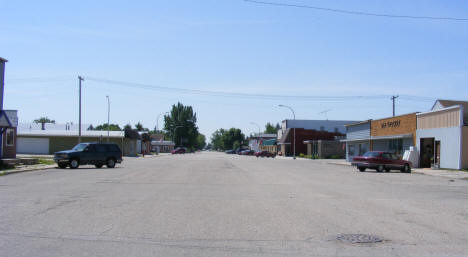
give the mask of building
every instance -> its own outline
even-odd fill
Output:
[[[335,140],[345,135],[346,131],[345,125],[357,122],[355,121],[333,120],[284,120],[281,125],[281,129],[278,130],[277,135],[277,148],[278,154],[289,156],[293,155],[294,128],[296,132],[295,141],[296,155],[299,155],[300,153],[307,154],[307,146],[303,141],[314,140]]]
[[[465,111],[468,107],[468,102],[461,101],[437,100],[429,112],[421,113],[417,114],[417,122],[416,145],[419,150],[419,166],[423,168],[436,167],[454,169],[468,169],[468,113]]]
[[[12,159],[16,158],[17,133],[18,119],[17,114],[17,110],[3,110],[4,90],[5,66],[7,60],[0,57],[0,159]]]
[[[165,141],[161,139],[162,140],[155,140],[151,141],[151,150],[152,152],[161,153],[169,153],[174,149],[175,145],[175,143],[171,141]]]
[[[52,154],[58,151],[69,150],[78,144],[78,131],[66,130],[42,130],[24,131],[20,130],[18,133],[17,142],[17,153],[26,154]],[[125,134],[124,131],[109,131],[109,142],[117,144],[121,149],[124,156],[136,156],[137,152],[137,140],[133,139],[125,138]],[[83,130],[82,135],[81,142],[107,142],[107,131],[93,131]]]
[[[370,150],[371,140],[371,120],[364,121],[351,124],[345,125],[346,129],[346,139],[340,141],[346,143],[346,160],[351,161],[355,156],[359,156]]]
[[[407,114],[380,119],[375,120],[371,120],[371,132],[370,130],[371,141],[370,150],[375,151],[387,151],[392,152],[402,157],[405,151],[416,145],[416,127],[417,129],[416,113]]]
[[[261,142],[260,149],[258,150],[263,151],[268,151],[268,152],[276,154],[277,151],[276,138],[271,139],[264,140]]]
[[[314,156],[320,159],[330,159],[328,158],[337,159],[341,159],[345,158],[346,154],[346,143],[342,142],[338,140],[307,140],[303,143],[307,145],[307,155]]]
[[[277,139],[276,138],[276,134],[269,134],[259,133],[261,134],[256,134],[252,136],[248,139],[249,145],[249,149],[252,150],[256,151],[260,151],[264,141],[274,139]],[[275,140],[275,144],[276,142],[276,140]]]

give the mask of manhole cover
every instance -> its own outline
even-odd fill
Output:
[[[342,242],[355,243],[378,243],[383,241],[383,239],[379,237],[374,235],[362,234],[341,234],[337,236],[337,240]]]

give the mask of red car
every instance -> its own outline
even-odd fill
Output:
[[[186,153],[186,149],[182,147],[179,147],[171,151],[172,154],[184,154]]]
[[[276,155],[267,151],[257,151],[259,152],[255,152],[254,155],[257,157],[270,157],[274,158]]]
[[[359,171],[364,172],[367,168],[374,169],[378,172],[382,172],[384,171],[388,172],[391,170],[400,170],[401,172],[410,173],[412,164],[411,162],[405,160],[401,160],[398,156],[394,154],[389,152],[377,151],[366,152],[363,156],[354,157],[353,160],[352,165],[358,167]]]

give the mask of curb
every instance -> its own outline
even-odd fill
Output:
[[[49,169],[57,167],[57,165],[55,164],[53,165],[43,165],[37,166],[35,165],[26,167],[22,169],[14,169],[2,171],[0,171],[0,176],[2,176],[19,173],[26,172],[42,170]]]

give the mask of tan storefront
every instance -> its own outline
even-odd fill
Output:
[[[416,112],[408,114],[371,121],[371,132],[370,130],[371,142],[370,149],[374,151],[388,151],[403,155],[404,151],[409,149],[409,147],[416,145],[416,137],[417,121]]]

